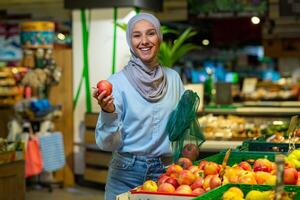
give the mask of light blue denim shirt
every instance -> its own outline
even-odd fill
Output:
[[[130,153],[137,155],[147,156],[152,157],[164,155],[169,155],[171,152],[169,139],[165,130],[171,112],[176,108],[181,96],[184,92],[184,88],[182,82],[178,73],[170,68],[163,68],[167,77],[168,85],[167,93],[162,99],[157,102],[153,103],[146,101],[133,87],[121,71],[113,75],[108,80],[113,84],[113,92],[115,107],[115,112],[113,113],[100,112],[95,132],[96,140],[97,145],[104,151],[114,151]]]

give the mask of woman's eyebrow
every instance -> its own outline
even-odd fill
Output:
[[[146,32],[152,31],[156,31],[156,29],[154,28],[150,28],[152,29],[147,29]],[[135,30],[137,31],[133,31],[132,33],[141,33],[141,31]]]

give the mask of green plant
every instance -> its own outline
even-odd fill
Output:
[[[158,57],[160,64],[166,67],[173,67],[176,62],[183,56],[190,51],[195,49],[199,47],[198,46],[192,43],[186,43],[187,40],[197,34],[197,32],[192,30],[192,28],[187,28],[176,40],[172,41],[163,41],[160,46],[160,50],[158,56]]]

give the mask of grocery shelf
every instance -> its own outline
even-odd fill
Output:
[[[252,116],[259,116],[280,117],[287,116],[300,115],[300,107],[238,107],[234,108],[205,108],[204,111],[197,113],[200,115],[210,114],[221,115],[227,115],[229,114],[233,115]]]
[[[207,152],[218,152],[228,148],[235,149],[237,146],[242,145],[243,141],[233,141],[215,140],[207,140],[201,145],[200,150],[200,151]]]

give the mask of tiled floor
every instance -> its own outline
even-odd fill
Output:
[[[27,190],[26,195],[26,200],[104,200],[104,192],[100,190],[91,189],[89,188],[76,186],[76,187],[71,188],[67,188],[61,189],[57,188],[53,189],[53,192],[50,192],[46,189],[37,189]]]

